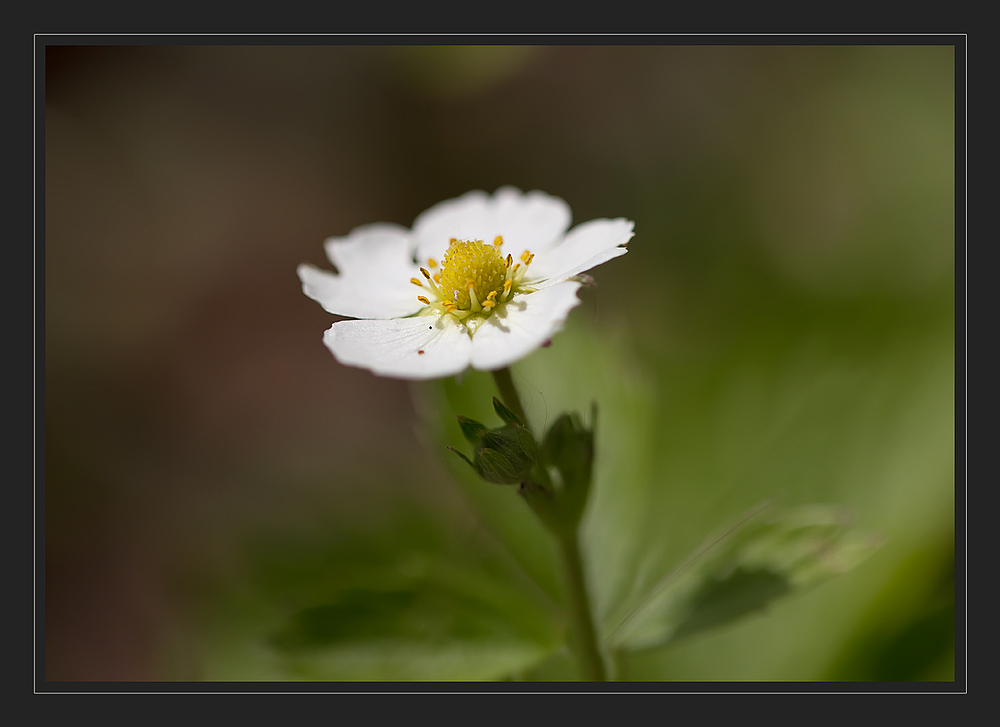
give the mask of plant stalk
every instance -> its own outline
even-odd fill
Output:
[[[604,661],[599,648],[588,593],[585,582],[583,564],[578,542],[578,523],[570,531],[547,524],[546,518],[542,517],[547,529],[556,539],[559,547],[562,575],[567,589],[568,609],[571,631],[571,642],[584,681],[607,681]],[[509,369],[505,368],[492,372],[503,403],[528,426],[527,418]],[[543,475],[547,475],[546,462],[538,462],[538,468]],[[548,488],[551,492],[551,483]]]
[[[578,543],[577,532],[560,539],[560,553],[567,589],[569,613],[575,649],[583,679],[587,681],[607,681],[604,661],[599,648],[584,577],[583,565]]]
[[[510,370],[507,366],[503,368],[492,372],[496,384],[499,391],[502,402],[530,429],[528,421],[515,386],[513,382]]]

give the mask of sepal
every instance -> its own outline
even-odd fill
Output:
[[[464,436],[473,446],[473,455],[472,459],[454,449],[449,448],[468,462],[481,478],[496,484],[517,484],[526,480],[535,464],[534,443],[524,428],[513,423],[492,430],[480,423],[459,415],[458,422]]]

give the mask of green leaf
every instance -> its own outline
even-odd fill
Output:
[[[813,587],[833,576],[844,573],[871,555],[880,544],[879,537],[859,533],[850,527],[842,509],[829,506],[814,505],[764,513],[768,504],[763,504],[748,514],[738,526],[710,539],[706,545],[654,588],[647,601],[626,617],[610,636],[609,644],[616,648],[650,648],[719,627],[765,609],[776,599]]]
[[[492,543],[448,531],[455,526],[420,511],[401,511],[394,521],[381,528],[360,531],[345,539],[342,532],[328,539],[318,536],[259,540],[245,553],[246,572],[239,587],[219,586],[226,597],[207,624],[206,639],[211,644],[198,679],[258,678],[331,681],[462,680],[496,680],[529,670],[560,649],[562,637],[553,602],[529,584]]]
[[[541,633],[526,615],[545,617],[518,593],[469,571],[451,570],[448,564],[429,560],[421,565],[426,572],[398,579],[384,589],[360,586],[341,589],[330,603],[307,607],[293,614],[286,625],[271,636],[270,643],[284,656],[290,672],[306,679],[359,680],[473,680],[498,679],[545,659],[558,645],[554,632]]]

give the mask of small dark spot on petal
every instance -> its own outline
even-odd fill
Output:
[[[551,339],[549,339],[547,340],[540,345],[543,347],[547,347],[551,346],[551,342],[552,343]]]
[[[426,352],[423,350],[418,350],[417,354],[422,355]]]

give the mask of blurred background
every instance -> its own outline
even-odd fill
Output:
[[[848,574],[712,634],[627,654],[618,666],[620,677],[638,680],[898,680],[954,678],[954,55],[952,47],[565,46],[343,47],[47,47],[45,54],[45,669],[49,681],[352,678],[349,668],[288,658],[297,632],[280,625],[331,571],[364,570],[373,549],[390,558],[432,541],[439,552],[464,552],[476,573],[517,534],[490,534],[428,426],[454,382],[416,387],[337,364],[320,339],[335,319],[303,295],[294,269],[304,260],[328,268],[321,243],[371,221],[410,225],[418,213],[444,199],[508,184],[565,198],[576,222],[623,215],[637,223],[629,254],[592,271],[597,280],[554,343],[513,368],[537,421],[601,400],[598,456],[608,463],[588,513],[593,581],[600,614],[627,607],[631,584],[650,583],[671,569],[710,533],[765,498],[843,506],[885,545]],[[507,666],[462,672],[483,678],[566,678],[560,663],[513,649],[484,661]],[[461,385],[489,395],[489,380],[471,374]],[[357,678],[410,678],[408,671],[360,672]]]

